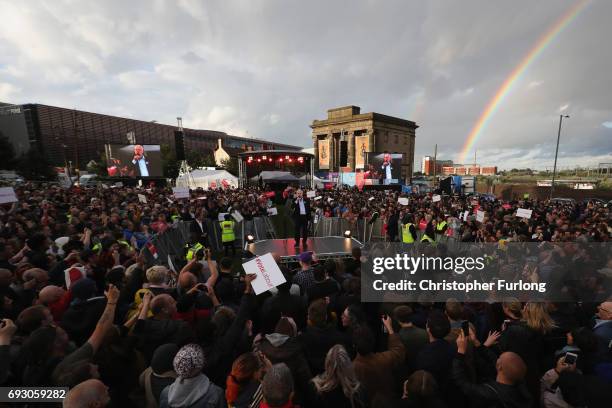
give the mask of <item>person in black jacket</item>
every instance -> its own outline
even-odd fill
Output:
[[[448,384],[448,373],[451,367],[455,351],[455,347],[445,340],[450,331],[450,323],[445,315],[439,311],[435,310],[430,312],[429,316],[427,320],[426,328],[429,338],[429,343],[425,345],[417,356],[416,363],[416,368],[425,370],[431,373],[442,390],[446,391]]]
[[[328,352],[335,344],[350,345],[350,336],[342,333],[336,328],[334,324],[330,324],[328,320],[328,307],[324,299],[319,299],[312,302],[308,309],[308,327],[297,337],[303,349],[311,370],[315,375],[322,373],[325,369],[325,360]]]
[[[527,371],[527,367],[519,355],[513,352],[506,352],[501,354],[496,363],[497,375],[495,381],[491,381],[480,384],[472,383],[466,369],[465,358],[469,339],[461,332],[456,340],[457,346],[457,354],[453,362],[452,377],[455,383],[471,402],[470,406],[478,406],[496,408],[528,408],[533,406],[533,400],[523,382]]]
[[[146,364],[149,365],[155,350],[158,346],[168,343],[174,343],[180,346],[189,342],[193,337],[193,332],[186,322],[179,320],[173,320],[172,316],[176,313],[176,302],[170,295],[166,294],[157,295],[153,299],[151,291],[144,294],[143,305],[134,328],[134,334],[138,340],[138,348],[144,355]],[[149,310],[149,305],[154,316],[149,319],[146,318]]]
[[[292,211],[292,216],[294,223],[294,231],[295,247],[298,249],[301,235],[303,243],[303,247],[307,248],[307,234],[311,211],[310,199],[303,197],[303,190],[297,190],[291,205]]]

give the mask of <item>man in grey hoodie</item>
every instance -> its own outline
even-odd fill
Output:
[[[178,377],[174,382],[163,390],[160,397],[160,408],[219,408],[226,407],[225,397],[222,389],[218,386],[210,382],[207,376],[202,373],[202,369],[204,365],[204,354],[202,348],[196,344],[187,344],[180,349],[176,355],[173,362],[174,369]]]

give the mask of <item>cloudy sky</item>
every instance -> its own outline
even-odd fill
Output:
[[[353,104],[361,107],[363,112],[374,111],[417,121],[416,158],[432,153],[437,142],[439,157],[457,160],[464,141],[499,87],[539,40],[577,0],[461,0],[309,1],[277,0],[212,1],[194,0],[91,1],[79,0],[29,1],[0,0],[0,101],[17,103],[36,102],[171,124],[181,115],[185,127],[221,130],[230,133],[311,146],[309,123],[325,117],[327,108]],[[560,167],[612,162],[612,39],[612,1],[593,0],[549,44],[518,79],[487,124],[476,144],[480,164],[504,167],[552,167],[559,113],[572,115],[564,124],[560,152]]]

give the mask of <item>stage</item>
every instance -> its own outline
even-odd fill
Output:
[[[307,247],[305,250],[301,244],[299,248],[294,248],[295,242],[293,238],[283,239],[272,239],[260,241],[245,245],[247,250],[255,255],[261,256],[269,252],[280,255],[282,264],[296,261],[300,253],[307,251],[313,251],[316,255],[317,259],[322,260],[332,258],[350,257],[353,248],[363,246],[359,241],[354,238],[350,238],[331,236],[329,237],[312,237],[307,239]]]

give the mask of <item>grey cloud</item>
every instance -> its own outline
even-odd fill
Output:
[[[183,0],[18,2],[0,0],[0,12],[14,22],[0,27],[0,100],[10,98],[10,102],[41,102],[174,124],[176,116],[183,116],[186,126],[208,127],[309,146],[309,122],[324,117],[328,108],[349,104],[360,105],[364,111],[375,111],[418,121],[416,158],[431,153],[436,142],[442,155],[454,159],[491,97],[539,38],[575,1],[567,0],[492,2],[484,0],[446,1],[289,1],[207,2]],[[564,156],[586,161],[602,160],[611,154],[612,130],[601,125],[611,119],[612,59],[607,42],[612,35],[607,19],[612,12],[612,2],[593,2],[544,50],[515,85],[486,126],[476,144],[484,164],[529,163],[534,167],[550,159],[550,146],[555,142],[558,107],[568,102],[571,118],[564,127],[562,150]]]

